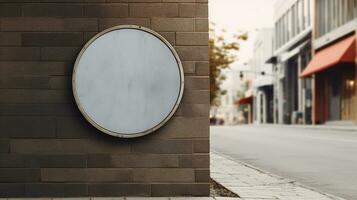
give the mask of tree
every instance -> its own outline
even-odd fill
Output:
[[[213,32],[213,30],[210,30],[211,34],[210,33],[209,46],[210,72],[211,76],[210,81],[210,102],[212,106],[216,106],[220,104],[219,97],[227,92],[221,89],[221,85],[223,81],[227,78],[222,74],[222,70],[230,67],[230,64],[234,62],[236,58],[233,53],[239,51],[239,46],[240,48],[239,42],[242,40],[247,40],[247,34],[245,33],[239,34],[234,36],[234,41],[228,43],[223,36],[216,36]]]

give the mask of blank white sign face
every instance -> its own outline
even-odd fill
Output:
[[[82,113],[89,122],[101,131],[114,136],[128,138],[142,136],[147,134],[161,127],[175,112],[181,99],[183,91],[183,72],[181,64],[176,52],[170,44],[158,34],[148,29],[135,26],[119,26],[107,30],[99,34],[86,44],[77,59],[73,75],[73,91],[77,105]]]

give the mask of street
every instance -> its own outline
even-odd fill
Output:
[[[300,182],[304,185],[311,187],[319,191],[328,193],[348,199],[354,200],[357,199],[357,133],[352,131],[343,131],[285,127],[287,126],[244,126],[226,127],[211,127],[211,151],[219,153],[230,157],[235,160],[244,162],[271,173]]]

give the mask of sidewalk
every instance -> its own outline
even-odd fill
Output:
[[[298,128],[309,129],[322,130],[326,130],[343,131],[356,132],[357,134],[357,125],[335,125],[331,124],[315,125],[294,125],[276,124],[253,124],[253,126],[267,127],[271,127],[275,128],[279,127],[288,128]]]
[[[344,200],[344,199],[312,190],[299,184],[294,181],[290,180],[270,174],[243,163],[238,163],[211,151],[211,177],[216,181],[238,195],[244,200]]]
[[[91,197],[93,198],[87,197],[83,197],[85,198],[80,197],[78,198],[0,198],[0,200],[240,200],[237,198],[217,197]]]

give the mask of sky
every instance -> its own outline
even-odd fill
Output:
[[[237,69],[241,68],[243,63],[247,63],[252,56],[253,53],[254,39],[256,31],[262,28],[267,28],[275,26],[273,21],[274,13],[273,9],[275,0],[209,0],[209,20],[215,24],[215,32],[220,33],[219,29],[220,30],[225,29],[224,38],[231,39],[233,34],[239,31],[244,32],[248,32],[249,39],[241,43],[241,50],[237,53],[238,60],[231,66],[233,69]]]

